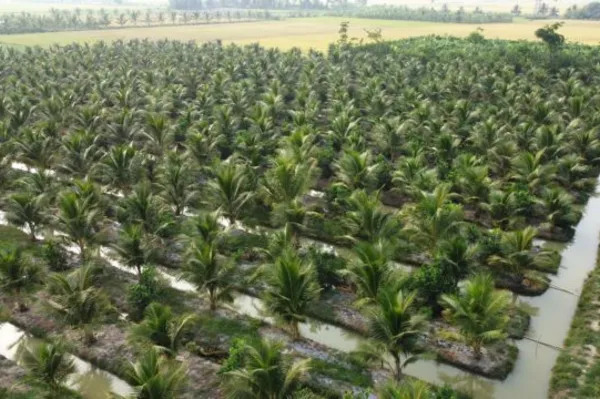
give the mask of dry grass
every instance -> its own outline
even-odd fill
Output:
[[[286,49],[298,47],[304,50],[311,48],[325,50],[329,44],[337,39],[339,24],[344,18],[323,17],[304,19],[290,19],[282,21],[266,21],[243,23],[160,27],[146,28],[142,27],[121,29],[11,35],[0,35],[0,42],[17,46],[34,45],[68,44],[74,42],[93,42],[101,40],[108,41],[123,39],[145,38],[157,40],[166,38],[185,41],[194,40],[199,42],[220,39],[226,43],[233,42],[243,44],[259,42],[263,45]],[[395,39],[433,34],[461,36],[465,36],[474,31],[477,25],[424,22],[350,19],[350,36],[365,37],[364,29],[381,28],[384,39]],[[510,24],[484,24],[480,25],[484,30],[483,34],[488,38],[517,39],[535,40],[534,31],[550,21],[523,21]],[[600,44],[600,24],[592,21],[567,21],[561,31],[569,41],[590,44]]]

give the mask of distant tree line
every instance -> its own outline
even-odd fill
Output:
[[[600,20],[600,2],[592,2],[580,8],[575,5],[572,6],[567,9],[564,14],[564,17],[568,19],[579,19],[596,20]]]
[[[478,8],[471,12],[468,12],[462,7],[456,11],[451,11],[445,4],[441,9],[427,8],[411,8],[404,6],[375,6],[355,8],[350,10],[332,10],[327,14],[334,16],[396,20],[432,21],[437,22],[460,23],[493,23],[512,22],[513,16],[509,13],[494,13],[484,12]]]
[[[52,9],[49,13],[42,14],[22,13],[8,13],[0,15],[0,34],[34,33],[89,29],[106,29],[123,27],[175,25],[195,24],[257,20],[275,19],[278,17],[267,10],[210,10],[187,12],[152,10],[128,10],[117,9],[110,11],[103,9],[95,10],[91,9],[83,13],[81,9],[69,10]]]
[[[321,10],[331,8],[344,8],[350,6],[347,0],[327,0],[323,1],[317,0],[169,0],[170,9],[185,10],[197,10],[219,8],[265,9],[290,10],[306,9],[311,10]]]

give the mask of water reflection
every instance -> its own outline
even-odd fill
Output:
[[[113,375],[105,371],[97,369],[87,362],[72,355],[75,367],[75,373],[70,376],[66,384],[71,388],[79,391],[84,399],[105,399],[111,397],[111,392],[124,396],[132,395],[134,392],[133,388],[124,381]],[[18,346],[22,343],[29,345],[33,345],[42,341],[26,335],[24,331],[9,323],[0,323],[0,355],[16,361]]]

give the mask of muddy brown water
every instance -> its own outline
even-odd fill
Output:
[[[126,382],[110,373],[95,367],[89,363],[75,356],[71,356],[75,366],[75,372],[68,379],[67,383],[68,387],[77,391],[82,395],[84,399],[106,399],[113,393],[123,396],[129,396],[134,393],[134,389]],[[0,323],[0,355],[18,362],[17,355],[17,349],[20,343],[33,343],[38,341],[29,336],[17,327],[9,323]]]

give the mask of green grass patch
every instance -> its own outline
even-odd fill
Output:
[[[600,258],[596,267],[584,285],[577,311],[573,320],[569,334],[565,342],[565,349],[561,352],[553,369],[550,385],[550,398],[595,398],[600,397],[600,357],[597,353],[600,349],[600,304]]]
[[[370,376],[358,368],[342,367],[334,363],[315,358],[311,360],[311,370],[318,374],[329,377],[335,380],[344,381],[356,386],[363,387],[368,387],[372,386],[373,382]]]

